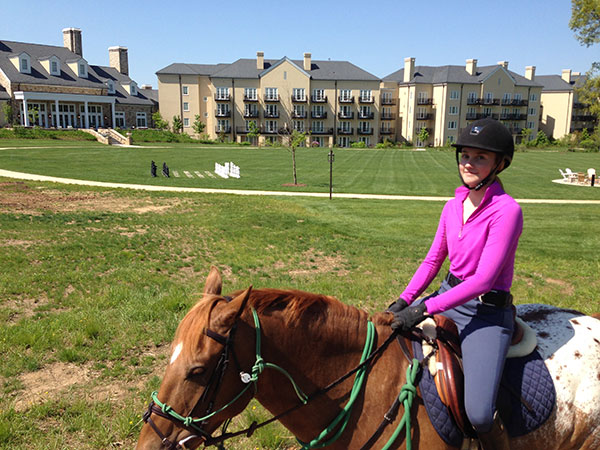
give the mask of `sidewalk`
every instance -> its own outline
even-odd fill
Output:
[[[274,191],[246,190],[195,188],[116,183],[92,181],[55,177],[17,172],[0,169],[0,176],[10,178],[25,180],[54,182],[58,183],[111,188],[118,188],[162,192],[216,193],[238,195],[271,196],[299,196],[308,197],[329,198],[329,193]],[[411,196],[346,193],[333,193],[333,198],[363,199],[402,200],[434,201],[445,202],[451,197]],[[568,200],[546,199],[515,199],[522,204],[528,203],[533,204],[600,204],[600,200]]]

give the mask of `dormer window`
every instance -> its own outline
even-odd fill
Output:
[[[22,53],[19,57],[19,71],[22,73],[30,74],[31,72],[31,64],[29,55],[25,53]]]
[[[109,80],[106,82],[108,89],[108,93],[110,94],[114,94],[115,92],[115,85],[113,80]]]
[[[87,65],[84,61],[80,61],[78,64],[78,76],[82,78],[87,78]]]
[[[58,61],[51,61],[50,64],[51,70],[50,68],[50,73],[53,75],[59,75]]]
[[[137,90],[137,85],[135,83],[131,83],[130,88],[130,93],[132,96],[136,96],[138,95]]]

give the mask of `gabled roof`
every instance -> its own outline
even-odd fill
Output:
[[[304,65],[303,60],[292,60],[285,57],[277,60],[265,59],[263,70],[257,69],[256,59],[240,59],[230,64],[217,64],[213,65],[191,64],[174,63],[156,72],[157,75],[166,74],[197,75],[205,75],[215,78],[237,78],[258,79],[271,68],[287,60],[308,74],[314,80],[346,80],[379,81],[379,78],[347,61],[326,61],[312,60],[310,71],[304,71]]]
[[[383,78],[383,81],[388,81],[397,82],[400,84],[441,84],[446,83],[469,84],[479,84],[481,83],[499,69],[504,70],[500,65],[485,66],[477,67],[477,72],[473,75],[469,75],[464,66],[452,65],[444,66],[415,66],[415,72],[413,77],[408,83],[404,83],[404,69],[401,69]],[[537,87],[542,86],[535,81],[528,80],[527,78],[509,70],[505,70],[514,80],[516,85]]]
[[[82,78],[72,71],[67,63],[86,59],[64,47],[8,41],[0,41],[0,69],[6,76],[11,83],[22,83],[49,86],[63,86],[77,88],[104,88],[107,80],[112,79],[115,83],[115,94],[107,94],[111,96],[115,95],[117,103],[142,105],[152,105],[151,100],[145,97],[139,88],[137,96],[131,96],[120,84],[125,83],[132,83],[131,78],[122,74],[114,68],[104,66],[88,65],[88,78]],[[31,73],[21,73],[12,63],[9,59],[10,55],[23,53],[27,53],[31,59]],[[46,70],[40,62],[54,56],[61,61],[60,75],[51,75]]]
[[[539,75],[541,76],[536,76],[536,80],[543,85],[542,91],[554,91],[558,92],[563,91],[571,91],[577,88],[582,86],[585,82],[587,78],[585,75],[571,75],[571,83],[567,83],[560,75]]]

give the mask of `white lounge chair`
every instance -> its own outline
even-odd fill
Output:
[[[578,174],[574,172],[572,172],[570,168],[566,168],[565,170],[567,177],[568,175],[569,182],[577,182],[578,178]]]
[[[562,180],[565,181],[570,181],[569,178],[569,177],[562,169],[558,169],[562,177]]]

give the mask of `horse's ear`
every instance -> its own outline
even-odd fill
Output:
[[[243,312],[247,304],[252,290],[252,285],[250,287],[232,300],[231,303],[232,308],[237,308],[237,311],[235,315],[234,322],[236,322]]]
[[[211,266],[211,268],[206,281],[204,289],[204,294],[210,294],[221,295],[222,287],[222,278],[219,271],[215,266]]]

